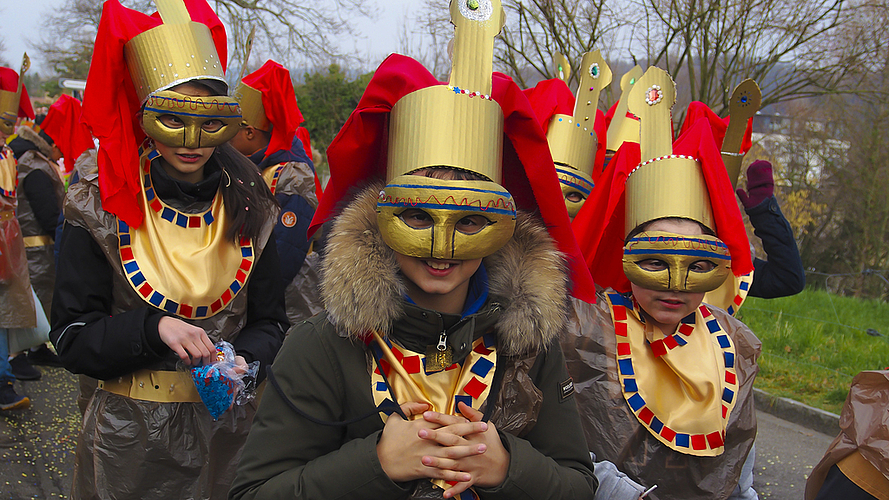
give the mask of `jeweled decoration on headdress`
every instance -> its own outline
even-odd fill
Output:
[[[569,81],[572,73],[572,68],[569,60],[560,51],[553,54],[553,61],[555,76],[566,83]]]

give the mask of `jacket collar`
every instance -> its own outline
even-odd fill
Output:
[[[290,150],[278,150],[266,156],[267,146],[249,156],[250,160],[256,164],[260,171],[264,171],[268,167],[284,163],[294,162],[308,164],[314,172],[314,166],[304,149],[303,145],[299,138],[295,136]]]
[[[394,251],[384,243],[377,226],[376,201],[382,185],[373,185],[361,192],[333,222],[322,269],[321,294],[329,317],[341,335],[359,339],[372,330],[400,336],[404,328],[430,330],[436,336],[442,331],[428,323],[440,317],[444,328],[466,329],[466,333],[454,336],[452,345],[456,355],[466,336],[481,330],[480,322],[490,320],[497,331],[499,348],[504,354],[513,355],[544,349],[554,340],[567,321],[566,307],[569,293],[565,260],[542,224],[530,214],[520,212],[514,236],[501,250],[484,259],[489,281],[489,298],[480,311],[461,320],[459,316],[443,315],[417,307],[404,300],[405,284],[396,264]]]

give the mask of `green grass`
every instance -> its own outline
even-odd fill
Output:
[[[889,368],[889,304],[874,300],[862,300],[830,294],[824,291],[807,289],[799,295],[777,299],[748,298],[740,310],[739,318],[753,330],[763,343],[762,355],[759,361],[760,370],[755,386],[777,396],[787,397],[835,413],[840,412],[853,376],[860,371]],[[864,333],[868,329],[876,330],[884,336],[876,337]]]

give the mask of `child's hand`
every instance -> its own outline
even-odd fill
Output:
[[[163,316],[158,323],[158,332],[161,340],[176,353],[185,364],[197,366],[215,361],[216,349],[204,330],[181,320],[170,316]]]
[[[236,374],[241,375],[247,373],[248,367],[246,360],[243,356],[236,355],[234,359],[235,363],[233,370]]]
[[[437,443],[420,438],[418,434],[441,426],[421,419],[404,421],[397,414],[392,414],[387,420],[377,447],[377,452],[382,468],[389,478],[396,482],[404,482],[423,478],[442,479],[449,481],[465,481],[470,479],[470,475],[459,471],[440,469],[424,465],[422,458],[427,455],[434,455],[440,453],[441,447]],[[412,402],[400,405],[402,410],[408,418],[421,414],[430,407],[425,403]]]
[[[422,457],[423,464],[432,467],[468,473],[470,478],[459,482],[444,492],[444,498],[451,498],[474,485],[481,487],[492,487],[500,485],[506,478],[510,457],[501,440],[493,424],[482,422],[483,414],[460,402],[457,409],[464,417],[446,415],[434,412],[424,412],[424,419],[432,423],[440,424],[442,427],[432,430],[420,430],[420,436],[446,447],[441,453]]]

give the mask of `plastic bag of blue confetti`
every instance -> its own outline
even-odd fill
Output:
[[[229,342],[221,341],[216,344],[216,359],[213,363],[191,368],[191,373],[197,390],[203,402],[214,420],[234,405],[243,405],[253,400],[255,396],[256,378],[259,362],[255,361],[247,365],[246,371],[236,363],[233,346]]]

